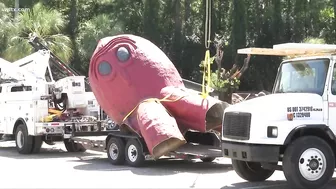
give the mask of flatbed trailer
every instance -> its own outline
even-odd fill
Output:
[[[135,166],[140,165],[146,159],[151,159],[143,139],[136,135],[126,134],[119,131],[114,131],[108,130],[105,124],[102,129],[100,121],[92,124],[84,123],[64,123],[60,124],[58,131],[64,135],[62,139],[65,139],[71,143],[75,142],[75,144],[69,146],[80,146],[83,151],[82,146],[86,149],[103,152],[107,152],[109,158],[113,164],[122,164],[126,160],[130,165]],[[182,146],[175,151],[168,154],[170,157],[188,159],[192,159],[199,158],[203,161],[211,162],[217,157],[222,157],[220,146],[220,139],[215,133],[204,133],[195,135],[200,136],[200,139],[205,138],[211,138],[201,142],[194,139],[198,137],[187,137],[188,143]],[[50,50],[50,49],[42,44],[40,39],[36,35],[32,34],[29,40],[29,42],[36,51],[45,50],[49,52],[49,64],[52,77],[57,80],[71,76],[80,76],[81,74],[77,71],[69,66],[54,54]],[[85,92],[92,104],[98,105],[91,90],[89,82],[87,78],[85,78]],[[201,92],[201,85],[197,83],[184,79],[183,81],[187,88]],[[89,111],[89,115],[94,114],[99,114],[96,116],[100,120],[106,120],[106,116],[101,108],[96,107]],[[126,147],[130,147],[131,151],[138,150],[142,152],[140,156],[135,156],[138,158],[132,162],[125,151]],[[111,152],[116,151],[115,147],[121,150],[120,156],[117,157]],[[54,127],[45,130],[52,132],[57,130],[54,123],[48,123]],[[51,141],[55,138],[55,134],[51,133],[50,135],[48,132],[48,137]],[[64,133],[60,131],[64,128]],[[190,136],[193,132],[189,132]],[[45,123],[42,123],[44,128]]]
[[[110,130],[112,131],[96,132],[72,132],[72,140],[76,143],[81,144],[85,149],[101,152],[106,152],[109,160],[114,165],[123,165],[126,161],[129,166],[136,167],[142,166],[146,160],[154,160],[148,150],[146,144],[142,138],[134,134],[121,132],[120,130]],[[215,159],[222,156],[219,136],[215,133],[212,132],[202,133],[192,131],[188,131],[185,135],[187,143],[175,150],[165,155],[164,157],[189,160],[194,159],[200,159],[204,162],[211,162]]]

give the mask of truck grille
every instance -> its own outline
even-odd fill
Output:
[[[251,113],[239,112],[226,112],[224,116],[223,129],[223,136],[227,138],[233,139],[244,140],[249,140],[250,136]]]

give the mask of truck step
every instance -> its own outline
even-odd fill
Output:
[[[12,141],[16,139],[15,138],[13,135],[2,135],[0,138],[0,142]]]

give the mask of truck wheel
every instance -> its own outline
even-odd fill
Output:
[[[127,143],[125,149],[126,160],[129,165],[133,167],[137,167],[142,166],[145,160],[142,149],[140,144],[137,140],[133,139],[129,139]]]
[[[259,182],[264,181],[270,177],[271,176],[272,176],[275,170],[270,170],[262,168],[261,164],[257,162],[249,162],[237,160],[232,160],[232,164],[233,168],[238,175],[245,180],[252,182]]]
[[[32,153],[39,153],[40,150],[42,146],[43,140],[42,142],[42,137],[40,136],[36,136],[34,137],[33,138],[33,142]]]
[[[27,128],[24,124],[19,124],[16,130],[15,137],[17,151],[21,154],[29,154],[32,152],[33,144],[33,137],[31,136],[29,136]]]
[[[64,144],[67,151],[70,152],[85,152],[86,150],[82,144],[76,143],[72,140],[68,139],[66,139],[65,141],[64,139]]]
[[[217,158],[213,157],[204,157],[206,158],[202,158],[200,159],[204,162],[211,162],[215,160]]]
[[[111,164],[115,165],[119,165],[124,164],[125,160],[125,145],[122,139],[113,137],[109,139],[107,147],[107,154],[108,158],[111,163]]]
[[[333,175],[335,166],[334,155],[332,150],[328,143],[321,139],[317,137],[313,136],[306,136],[298,139],[291,143],[285,151],[283,162],[283,168],[284,174],[289,184],[295,188],[305,188],[309,189],[318,188],[322,188],[326,186],[331,179]]]

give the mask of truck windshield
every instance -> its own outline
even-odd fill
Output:
[[[307,60],[293,61],[287,62],[282,64],[279,70],[277,79],[275,83],[274,93],[313,93],[321,95],[323,94],[327,73],[330,61],[329,59],[315,59],[313,60]]]

